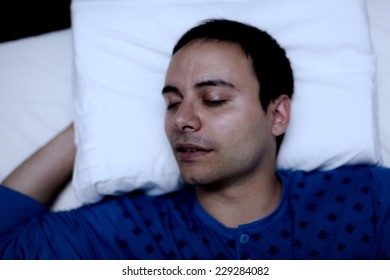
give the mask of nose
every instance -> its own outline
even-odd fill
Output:
[[[179,106],[174,116],[174,129],[180,132],[194,132],[199,130],[201,125],[200,119],[198,114],[193,103],[187,101],[183,101]]]

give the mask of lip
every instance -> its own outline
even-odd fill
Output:
[[[203,157],[212,152],[212,149],[189,143],[179,143],[174,146],[174,148],[179,160],[188,162],[191,161],[199,160]]]

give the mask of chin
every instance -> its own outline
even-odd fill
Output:
[[[188,185],[211,188],[216,188],[216,186],[220,186],[224,180],[223,179],[225,174],[220,172],[218,169],[208,166],[196,166],[194,165],[190,166],[180,166],[181,176],[184,182]]]
[[[183,180],[187,185],[199,186],[200,185],[208,184],[210,182],[206,182],[210,180],[207,180],[203,177],[205,176],[199,176],[199,174],[195,174],[187,172],[184,173],[183,172],[181,176]]]
[[[212,177],[206,175],[200,176],[198,174],[198,176],[186,174],[187,175],[182,176],[183,181],[187,184],[186,185],[197,187],[204,189],[208,189],[210,190],[214,189],[218,189],[222,186],[221,181],[209,179]]]

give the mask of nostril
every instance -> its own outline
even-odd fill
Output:
[[[183,125],[185,126],[182,126],[181,130],[184,131],[193,130],[194,128],[193,127],[188,125]]]

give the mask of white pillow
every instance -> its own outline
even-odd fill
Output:
[[[390,112],[389,108],[390,104],[390,47],[390,19],[389,15],[390,7],[390,1],[386,0],[367,0],[370,23],[370,31],[372,39],[372,44],[378,60],[376,80],[376,101],[377,105],[376,109],[378,116],[378,125],[379,139],[384,166],[390,167],[390,127],[389,123],[390,117]]]
[[[76,97],[75,120],[78,149],[73,183],[80,199],[86,203],[98,201],[105,194],[118,194],[144,187],[151,195],[167,192],[177,188],[179,172],[163,129],[165,106],[161,93],[168,64],[173,46],[182,34],[205,19],[214,18],[226,18],[249,23],[269,32],[287,51],[295,74],[295,90],[291,126],[287,133],[278,158],[278,167],[307,170],[335,168],[343,164],[376,163],[380,160],[373,114],[375,58],[371,49],[365,2],[361,0],[289,0],[218,1],[202,0],[122,0],[110,1],[72,0],[72,26],[74,33],[76,77]]]

